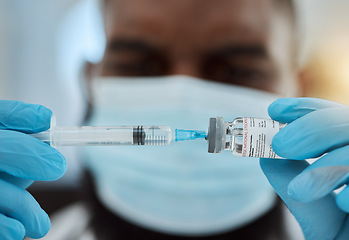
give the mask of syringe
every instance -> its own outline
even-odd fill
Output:
[[[122,126],[100,127],[89,126],[75,127],[56,127],[56,122],[54,116],[51,121],[51,126],[50,130],[30,135],[49,144],[54,147],[59,146],[72,146],[95,145],[167,145],[171,143],[171,141],[178,141],[200,139],[204,139],[207,135],[205,131],[175,129],[174,133],[169,126]]]

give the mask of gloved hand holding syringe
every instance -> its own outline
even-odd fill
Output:
[[[222,117],[210,118],[208,133],[204,131],[175,129],[173,132],[169,126],[126,126],[98,127],[91,126],[75,127],[57,127],[55,117],[52,117],[50,130],[30,135],[47,143],[54,147],[59,146],[107,145],[168,145],[173,141],[181,141],[199,139],[206,139],[208,142],[208,153],[219,153],[223,150],[229,150],[235,155],[245,157],[274,158],[280,158],[274,152],[271,147],[271,143],[274,136],[284,125],[269,119],[245,118],[237,118],[231,122],[224,122]]]

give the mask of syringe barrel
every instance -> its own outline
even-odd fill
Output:
[[[51,146],[67,146],[100,145],[133,145],[133,126],[125,126],[123,127],[57,127],[53,130],[51,130]]]
[[[87,126],[83,127],[57,127],[45,132],[37,134],[33,134],[33,136],[43,141],[50,143],[50,145],[54,147],[59,146],[73,146],[96,145],[169,145],[172,139],[171,129],[167,126],[124,126],[102,127],[96,127]]]
[[[169,145],[172,140],[173,137],[172,132],[169,126],[142,126],[144,133],[145,133],[144,140],[141,145]]]

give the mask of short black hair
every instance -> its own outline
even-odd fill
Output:
[[[291,20],[295,21],[296,17],[294,2],[294,0],[274,0],[274,1],[281,9],[285,11],[285,13],[288,13],[291,18]],[[104,12],[106,5],[106,3],[110,1],[108,0],[100,0],[101,7]]]

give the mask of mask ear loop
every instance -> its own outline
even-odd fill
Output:
[[[51,146],[55,147],[53,136],[54,131],[56,127],[56,119],[55,115],[52,115],[50,125],[50,130],[49,128],[50,134],[50,142]]]

